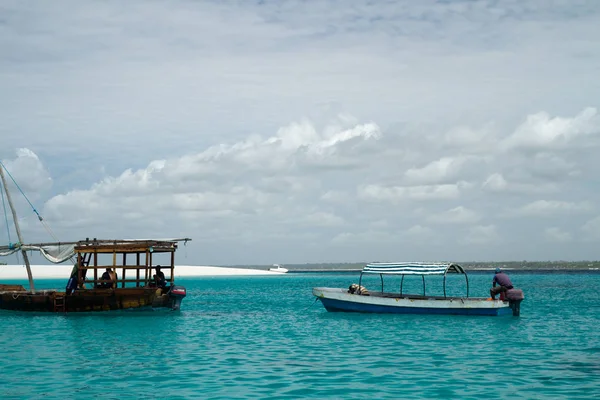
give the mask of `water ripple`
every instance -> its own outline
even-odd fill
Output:
[[[341,398],[415,399],[430,398],[490,399],[517,398],[595,398],[600,386],[600,338],[596,332],[600,322],[600,311],[596,288],[600,286],[600,275],[518,274],[514,279],[526,294],[521,317],[400,316],[327,313],[311,296],[312,286],[346,286],[354,280],[346,274],[305,274],[276,277],[184,279],[189,295],[179,313],[125,312],[95,314],[29,315],[1,312],[0,345],[4,351],[2,369],[3,399],[76,397],[104,399],[168,397],[172,399]],[[475,275],[469,280],[473,295],[485,296],[491,278],[487,275]],[[47,285],[61,283],[41,281]]]

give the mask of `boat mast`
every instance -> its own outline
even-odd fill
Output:
[[[0,176],[6,195],[7,199],[13,215],[13,220],[20,245],[24,243],[23,242],[16,212],[12,202],[11,196],[8,188],[3,169],[3,165],[0,165]],[[21,250],[27,271],[30,289],[30,292],[35,292],[34,284],[31,269],[30,263],[28,258],[27,253],[22,247]]]

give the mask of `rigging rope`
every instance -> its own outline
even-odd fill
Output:
[[[8,219],[8,215],[7,213],[5,201],[3,188],[2,186],[2,182],[0,182],[0,192],[2,199],[4,213],[6,226],[7,230],[9,246],[12,243],[10,235],[10,229]]]
[[[49,226],[25,194],[14,178],[10,173],[4,164],[0,160],[0,168],[3,168],[8,175],[31,207],[33,211],[37,216],[39,220],[42,224],[46,230],[55,241],[59,241],[57,237],[53,232]],[[7,226],[7,229],[9,229],[8,218],[6,222]],[[7,218],[6,208],[4,208],[5,216]],[[4,206],[4,197],[2,193],[3,203]],[[10,231],[9,233],[9,243],[10,241]],[[7,190],[7,188],[4,189]]]
[[[1,160],[0,163],[0,167],[4,168],[4,169],[13,182],[26,200],[29,204],[34,212],[38,217],[39,221],[43,221],[43,219],[39,213],[25,194],[21,188],[10,173]]]

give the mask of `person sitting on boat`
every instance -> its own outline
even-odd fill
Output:
[[[166,286],[166,281],[164,273],[161,270],[161,266],[157,264],[156,269],[156,274],[153,276],[156,287],[164,289]]]
[[[97,286],[100,288],[112,288],[116,287],[116,283],[117,277],[116,272],[112,271],[112,269],[110,268],[106,268],[106,271],[102,274],[101,279],[101,283]]]
[[[493,301],[496,295],[501,293],[505,293],[508,289],[514,289],[511,281],[507,274],[502,271],[501,268],[495,268],[495,275],[493,279],[493,286],[490,290],[490,294]]]
[[[368,291],[364,286],[356,284],[352,284],[349,286],[348,293],[353,294],[357,293],[356,294],[368,296],[370,295]]]

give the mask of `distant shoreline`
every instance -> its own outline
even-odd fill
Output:
[[[570,272],[577,273],[600,273],[600,269],[569,268],[550,268],[528,269],[518,269],[504,268],[503,270],[510,273],[553,273],[551,272],[560,273]],[[324,273],[328,272],[343,273],[360,273],[361,269],[290,269],[288,273]],[[465,271],[469,273],[493,273],[496,268],[465,268]]]
[[[195,266],[185,265],[175,266],[175,278],[194,277],[240,276],[284,276],[290,274],[325,273],[359,274],[365,264],[325,264],[284,265],[288,270],[288,274],[269,271],[270,265],[242,266]],[[506,265],[509,263],[488,264],[484,266],[478,263],[477,265],[461,264],[468,273],[481,274],[493,273],[497,266],[508,272],[517,274],[524,273],[600,273],[600,262],[587,263],[563,263],[540,263],[536,265]],[[34,279],[67,279],[70,275],[73,265],[32,265],[32,272]],[[23,265],[0,265],[0,280],[28,279]]]
[[[482,271],[494,271],[497,267],[507,271],[590,271],[600,270],[600,261],[579,261],[575,262],[563,261],[546,261],[542,262],[532,261],[516,261],[508,262],[505,261],[501,262],[455,262],[469,272]],[[349,272],[360,272],[367,263],[308,263],[306,264],[282,264],[282,266],[292,272],[317,272],[326,271]],[[270,266],[260,265],[237,265],[231,267],[244,269],[248,268],[253,269],[268,269]]]

